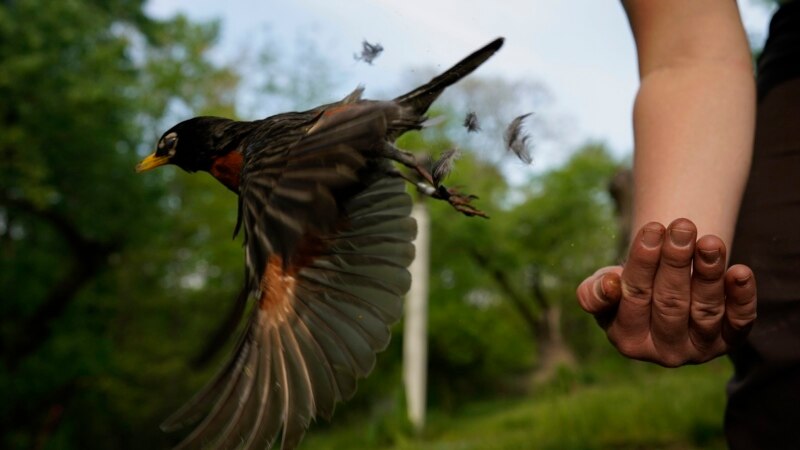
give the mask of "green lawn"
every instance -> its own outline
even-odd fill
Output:
[[[725,448],[722,427],[725,382],[730,372],[728,361],[721,359],[710,364],[671,370],[639,364],[616,369],[583,370],[580,374],[566,374],[556,381],[534,393],[513,399],[472,403],[454,414],[445,415],[432,410],[425,434],[415,439],[404,425],[391,425],[391,419],[358,421],[310,432],[302,448],[318,450],[373,449],[415,450],[607,449],[704,449]]]

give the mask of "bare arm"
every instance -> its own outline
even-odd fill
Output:
[[[655,221],[666,224],[678,217],[690,217],[698,227],[698,235],[715,234],[729,247],[732,241],[735,222],[751,159],[755,111],[755,88],[750,51],[735,0],[625,0],[624,4],[637,45],[641,83],[633,113],[635,140],[634,167],[635,184],[633,229],[637,230],[648,222]]]
[[[579,304],[595,316],[612,343],[624,355],[669,366],[703,362],[725,353],[745,336],[755,316],[756,288],[752,270],[742,265],[727,268],[727,248],[732,242],[737,212],[750,166],[754,129],[755,87],[748,45],[734,0],[625,0],[625,6],[637,46],[641,83],[634,107],[634,198],[633,229],[638,231],[632,236],[629,256],[625,265],[600,268],[577,288]]]

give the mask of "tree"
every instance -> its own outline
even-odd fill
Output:
[[[531,323],[531,332],[538,337],[539,363],[542,373],[547,374],[559,365],[573,360],[561,317],[565,311],[574,310],[574,289],[583,278],[595,268],[612,261],[616,255],[618,230],[612,216],[612,203],[607,191],[609,180],[618,166],[602,145],[588,144],[575,153],[564,166],[545,174],[529,187],[527,199],[512,211],[508,232],[514,242],[524,249],[524,253],[518,252],[511,257],[515,267],[519,268],[517,285],[521,292],[527,292],[536,304],[530,314],[538,319]]]
[[[46,2],[38,0],[14,0],[0,5],[0,112],[0,270],[0,329],[3,368],[0,372],[2,442],[3,448],[43,448],[57,441],[60,448],[119,448],[164,445],[152,411],[168,407],[155,399],[134,409],[123,406],[139,375],[150,378],[148,352],[175,351],[176,345],[157,346],[145,329],[130,328],[142,308],[167,305],[170,298],[187,289],[171,286],[172,292],[161,289],[175,255],[165,243],[175,241],[175,231],[166,220],[175,213],[174,198],[165,193],[166,178],[138,178],[132,170],[144,146],[150,146],[164,117],[177,109],[232,112],[231,93],[237,78],[231,70],[217,68],[207,60],[207,51],[218,33],[216,24],[193,24],[181,17],[159,22],[146,16],[139,0]],[[129,353],[136,336],[150,338],[150,347]],[[132,428],[146,431],[130,441]]]
[[[436,348],[437,333],[450,334],[458,327],[472,327],[478,335],[464,351],[472,365],[489,355],[477,356],[480,348],[506,360],[493,364],[509,373],[535,361],[540,373],[549,375],[560,365],[574,360],[571,335],[580,336],[585,325],[580,315],[564,316],[573,310],[574,288],[591,269],[614,260],[617,234],[607,184],[617,165],[601,145],[591,144],[581,149],[563,166],[533,177],[527,186],[516,193],[505,186],[499,173],[484,163],[460,164],[453,177],[455,184],[463,183],[483,196],[479,206],[489,209],[490,221],[447,221],[435,208],[433,215],[432,297],[436,305],[441,305],[440,297],[460,297],[459,308],[470,308],[477,315],[492,317],[517,331],[494,329],[477,321],[464,324],[461,316],[457,327],[447,322],[456,315],[452,310],[442,318],[432,306],[431,325],[432,332],[432,347]],[[521,340],[538,349],[536,358],[524,357],[525,346],[518,344]],[[444,359],[455,358],[444,350],[431,352]],[[458,348],[450,337],[446,350],[454,353]]]
[[[481,207],[490,209],[492,219],[486,223],[449,221],[434,212],[432,277],[441,266],[453,289],[473,300],[465,300],[499,307],[485,307],[483,314],[499,308],[501,302],[508,312],[514,312],[515,322],[538,350],[536,359],[539,374],[547,378],[561,364],[571,364],[575,359],[563,326],[582,325],[580,315],[561,317],[574,309],[568,307],[574,296],[574,288],[591,268],[614,261],[616,255],[612,250],[626,242],[612,218],[612,200],[607,192],[614,169],[618,166],[601,144],[588,144],[573,152],[565,151],[560,136],[563,132],[550,107],[552,100],[545,87],[533,81],[512,81],[471,77],[451,89],[441,99],[446,111],[459,111],[460,114],[451,114],[440,140],[451,142],[439,147],[459,145],[470,150],[470,161],[460,161],[451,182],[460,183],[482,196]],[[561,167],[542,173],[541,170],[531,171],[527,181],[510,187],[504,179],[509,172],[516,172],[516,178],[524,171],[517,158],[509,157],[503,148],[502,133],[512,118],[526,112],[535,113],[526,123],[535,152],[534,166],[538,158],[552,162],[564,160]],[[459,121],[466,111],[477,111],[482,130],[476,134],[467,134]],[[555,158],[541,153],[552,150],[572,157]],[[438,291],[432,279],[431,299],[449,293]],[[432,310],[431,329],[439,329],[435,323],[436,312]],[[437,233],[436,226],[441,223],[443,228]],[[443,261],[435,255],[448,255]],[[530,360],[519,357],[518,363]]]

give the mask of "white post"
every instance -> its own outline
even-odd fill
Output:
[[[429,213],[425,203],[418,202],[413,206],[412,215],[417,221],[418,233],[415,241],[416,257],[409,268],[412,278],[411,287],[406,300],[403,351],[403,365],[408,417],[415,430],[419,433],[424,428],[426,412],[427,358],[427,307],[428,299],[430,236]]]

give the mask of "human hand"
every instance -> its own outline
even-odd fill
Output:
[[[704,362],[723,354],[746,336],[756,316],[756,285],[753,273],[748,266],[734,265],[725,271],[726,249],[722,239],[710,234],[696,241],[697,229],[688,219],[676,219],[666,228],[655,221],[642,227],[632,244],[625,266],[612,266],[601,268],[582,282],[577,289],[577,297],[582,308],[595,316],[611,342],[622,354],[630,358],[653,362],[669,367]]]

